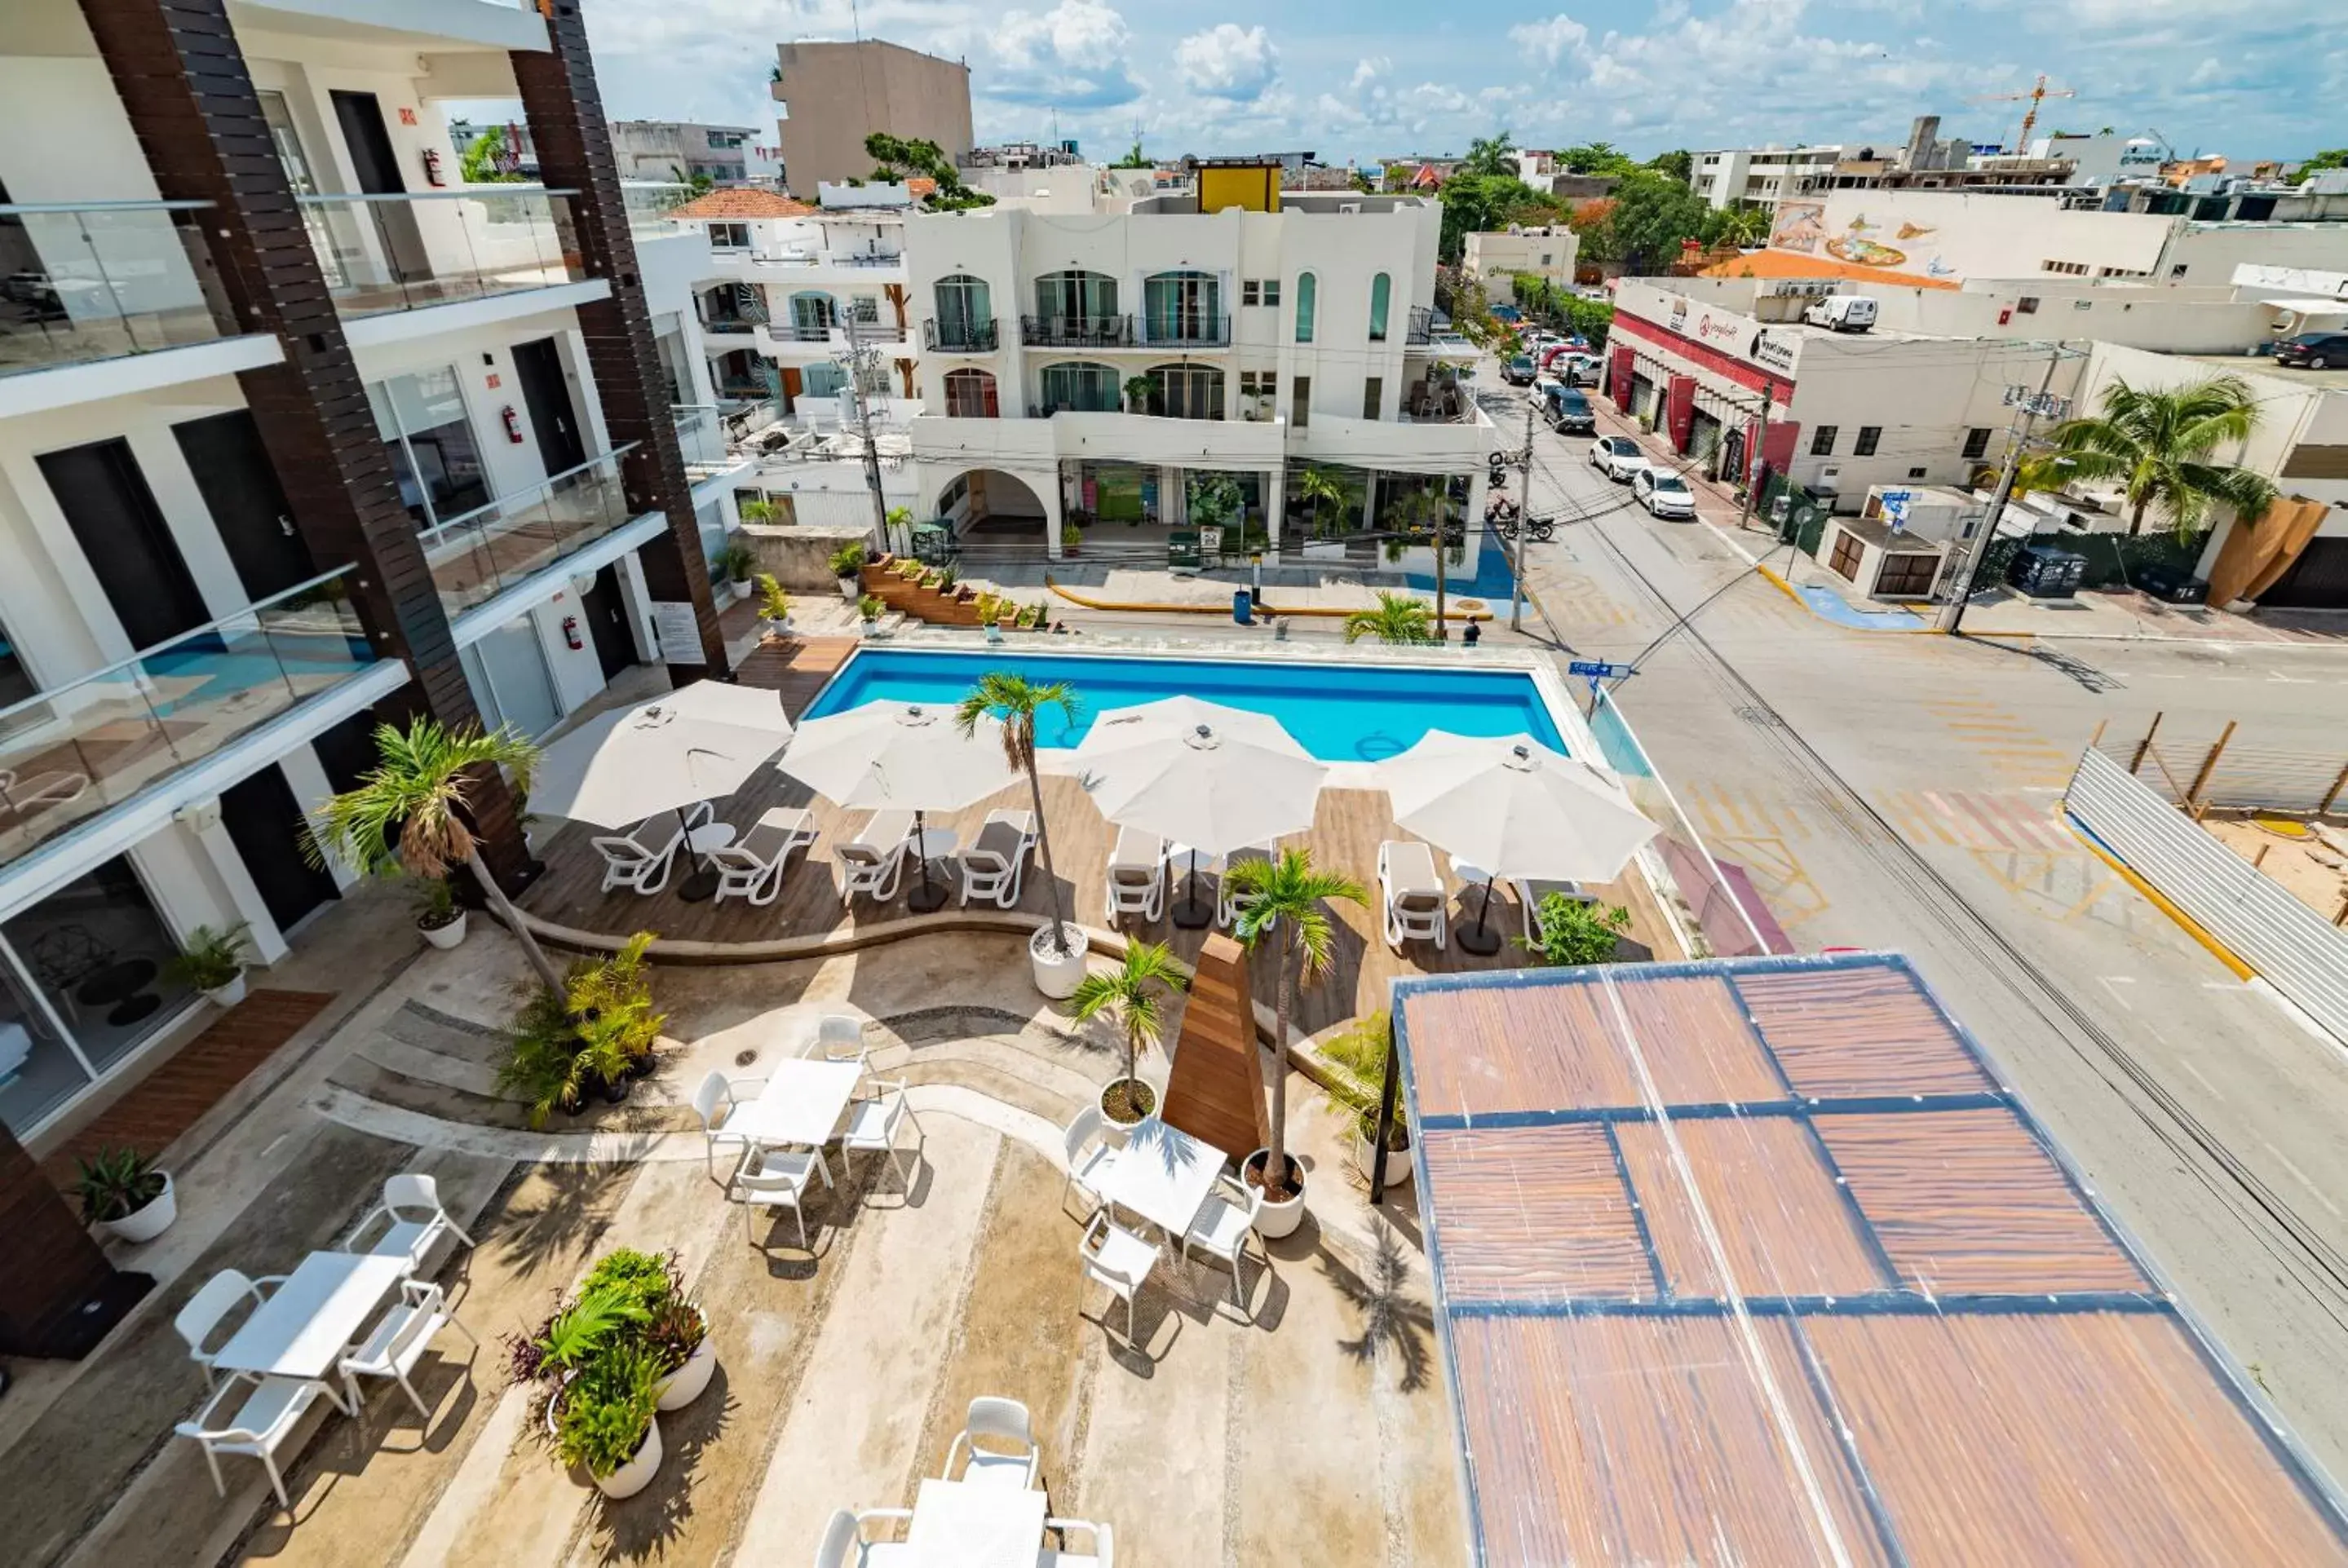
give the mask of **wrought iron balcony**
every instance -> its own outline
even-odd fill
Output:
[[[1134,347],[1136,340],[1132,316],[1112,315],[1071,315],[1022,316],[1021,321],[1022,342],[1028,346],[1054,346],[1088,348]]]
[[[953,321],[942,322],[932,318],[924,321],[922,333],[924,350],[932,352],[967,354],[993,353],[999,347],[999,325],[993,318],[983,322]]]
[[[1186,311],[1169,314],[1142,315],[1143,342],[1150,346],[1191,347],[1225,347],[1231,343],[1231,318],[1229,314]]]

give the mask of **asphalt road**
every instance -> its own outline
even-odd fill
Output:
[[[2348,733],[2348,647],[2085,642],[2040,645],[1853,631],[1818,620],[1751,569],[1729,541],[1735,514],[1704,497],[1707,525],[1655,521],[1585,462],[1591,438],[1536,435],[1533,509],[1591,515],[1528,550],[1528,579],[1556,639],[1577,656],[1638,662],[1617,697],[1687,815],[1717,856],[1742,863],[1798,946],[1892,948],[1907,953],[2077,1162],[2086,1180],[2336,1478],[2348,1479],[2348,1051],[2302,1029],[2268,996],[2246,985],[2090,855],[2060,824],[2059,790],[2099,722],[2132,736],[2162,712],[2164,734],[2212,734],[2230,718],[2262,748],[2340,754]],[[1486,395],[1509,443],[1522,439],[1519,395]],[[1681,613],[1710,599],[1685,628],[1652,647]],[[1756,555],[1771,545],[1756,531],[1741,537]]]

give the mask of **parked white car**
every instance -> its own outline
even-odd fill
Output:
[[[1677,473],[1643,466],[1632,478],[1634,495],[1653,516],[1662,518],[1694,519],[1696,515],[1694,493]]]
[[[1617,482],[1627,482],[1650,466],[1648,459],[1632,438],[1621,436],[1602,436],[1593,443],[1589,458],[1590,464]]]

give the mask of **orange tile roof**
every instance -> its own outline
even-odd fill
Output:
[[[736,188],[712,190],[671,210],[669,217],[689,220],[736,220],[792,218],[814,214],[818,209],[774,191],[757,188]]]
[[[1701,270],[1696,275],[1718,278],[1747,276],[1776,279],[1807,278],[1839,278],[1886,284],[1955,291],[1962,286],[1958,281],[1842,261],[1832,258],[1772,249],[1744,253]]]

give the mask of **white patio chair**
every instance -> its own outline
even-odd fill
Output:
[[[833,1013],[820,1016],[815,1037],[803,1053],[804,1057],[835,1062],[854,1062],[869,1073],[870,1068],[870,1050],[864,1040],[862,1021],[855,1016]]]
[[[361,1377],[387,1378],[396,1380],[428,1423],[432,1410],[409,1380],[409,1375],[425,1352],[428,1342],[443,1326],[454,1327],[477,1349],[479,1339],[448,1310],[441,1286],[410,1278],[401,1285],[401,1299],[390,1307],[365,1337],[347,1349],[337,1364],[349,1399],[349,1410],[355,1415],[363,1405],[356,1380]]]
[[[1103,1136],[1106,1120],[1097,1102],[1079,1112],[1063,1133],[1066,1173],[1062,1198],[1063,1207],[1071,1188],[1084,1194],[1097,1210],[1099,1204],[1100,1182],[1119,1157],[1119,1151],[1108,1143]]]
[[[1566,880],[1550,881],[1523,878],[1510,878],[1510,885],[1519,902],[1527,939],[1538,942],[1542,939],[1539,905],[1551,893],[1562,894],[1570,900],[1581,903],[1597,903],[1595,897],[1585,891],[1578,882]]]
[[[1005,809],[990,811],[974,843],[960,856],[963,874],[962,904],[966,906],[975,898],[991,902],[1004,908],[1015,907],[1021,897],[1026,863],[1036,855],[1037,835],[1033,813]]]
[[[695,1090],[691,1103],[705,1130],[705,1171],[715,1177],[715,1151],[723,1143],[747,1153],[751,1146],[745,1136],[726,1131],[724,1122],[731,1118],[733,1109],[738,1102],[730,1080],[717,1071],[708,1072]]]
[[[1006,1398],[982,1396],[973,1398],[967,1408],[965,1429],[953,1439],[940,1480],[1003,1486],[1035,1491],[1041,1452],[1034,1439],[1029,1411],[1023,1403]],[[979,1447],[982,1440],[1005,1446],[1017,1451],[1006,1452]],[[963,1460],[961,1474],[956,1473],[957,1455]]]
[[[254,1279],[232,1267],[219,1272],[191,1297],[174,1318],[173,1327],[189,1345],[191,1358],[202,1368],[209,1386],[213,1371],[213,1351],[206,1347],[211,1334],[241,1302],[249,1300],[256,1307],[267,1300],[271,1288],[283,1281],[285,1276],[268,1276]]]
[[[1106,902],[1112,923],[1124,915],[1138,915],[1146,922],[1154,923],[1164,916],[1167,873],[1165,865],[1166,845],[1160,836],[1121,827],[1106,871]]]
[[[1035,1568],[1114,1568],[1113,1532],[1107,1523],[1052,1517],[1045,1520],[1045,1531],[1060,1533],[1063,1544],[1059,1549],[1045,1548],[1038,1552]],[[1088,1534],[1092,1542],[1091,1553],[1076,1553],[1066,1550],[1066,1536],[1072,1530]]]
[[[714,850],[709,859],[720,875],[714,902],[738,896],[755,907],[771,906],[778,897],[789,856],[794,851],[811,846],[818,835],[812,814],[803,808],[777,807],[767,811],[741,841]]]
[[[311,1380],[236,1373],[217,1389],[196,1417],[175,1426],[176,1434],[198,1442],[205,1455],[218,1494],[224,1498],[227,1491],[217,1458],[222,1454],[248,1455],[261,1460],[281,1507],[292,1511],[276,1455],[313,1403],[322,1396],[335,1402],[324,1384]],[[222,1415],[223,1408],[234,1403],[233,1414]]]
[[[828,1189],[834,1185],[821,1152],[770,1150],[752,1150],[745,1158],[729,1189],[729,1198],[745,1205],[746,1239],[756,1240],[751,1229],[758,1209],[788,1208],[793,1214],[802,1250],[808,1250],[808,1241],[802,1204],[810,1176],[820,1172]]]
[[[1386,840],[1381,844],[1376,863],[1381,897],[1383,933],[1388,947],[1398,950],[1406,939],[1425,939],[1442,946],[1447,932],[1447,911],[1443,885],[1436,870],[1430,847],[1422,841]]]
[[[476,1244],[441,1205],[434,1177],[417,1173],[402,1173],[386,1178],[380,1204],[358,1223],[345,1244],[344,1250],[384,1256],[406,1256],[411,1276],[423,1266],[428,1250],[445,1235],[452,1235],[469,1249]],[[358,1243],[379,1220],[385,1222],[385,1231],[370,1244],[363,1246]]]
[[[909,1103],[906,1081],[874,1081],[872,1096],[851,1102],[848,1114],[850,1122],[839,1139],[844,1154],[855,1152],[886,1153],[896,1165],[910,1190],[912,1172],[904,1164],[897,1139],[900,1129],[910,1122],[917,1134],[916,1159],[925,1159],[925,1134]]]
[[[832,1513],[814,1560],[816,1568],[882,1568],[911,1562],[911,1547],[901,1542],[868,1542],[863,1536],[868,1524],[885,1522],[909,1525],[912,1511],[902,1509],[875,1509],[854,1512],[843,1509]]]
[[[1128,1344],[1134,1342],[1136,1297],[1161,1254],[1159,1245],[1115,1223],[1105,1209],[1096,1214],[1080,1241],[1080,1257],[1086,1279],[1104,1285],[1128,1306]]]
[[[1226,859],[1224,870],[1219,880],[1217,912],[1218,922],[1226,929],[1233,927],[1241,913],[1258,901],[1258,896],[1236,890],[1230,875],[1231,868],[1249,860],[1270,861],[1277,856],[1278,846],[1275,839],[1270,845],[1246,847],[1233,853]]]
[[[834,855],[839,876],[839,895],[845,906],[860,892],[884,905],[895,897],[907,856],[913,822],[911,814],[900,809],[874,813],[851,840],[835,846]]]
[[[605,866],[601,892],[625,886],[648,897],[664,889],[685,843],[687,831],[713,819],[714,812],[708,802],[701,802],[688,812],[681,827],[674,813],[643,821],[623,835],[593,836],[590,842],[603,858]]]
[[[1180,1252],[1186,1262],[1195,1249],[1222,1261],[1231,1270],[1234,1305],[1251,1320],[1241,1276],[1241,1265],[1264,1200],[1263,1190],[1225,1175],[1203,1203],[1181,1238]],[[1259,1239],[1258,1245],[1267,1274],[1272,1268],[1269,1255]]]

